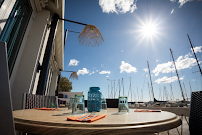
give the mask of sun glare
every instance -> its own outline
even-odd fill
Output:
[[[155,35],[156,31],[156,28],[154,24],[145,24],[142,28],[142,30],[143,34],[147,36],[151,36]]]

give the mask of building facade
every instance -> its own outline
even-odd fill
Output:
[[[57,86],[57,82],[59,71],[63,70],[64,58],[64,22],[57,18],[64,18],[65,4],[65,0],[0,0],[0,41],[7,42],[7,53],[9,72],[11,93],[13,109],[14,110],[22,109],[23,103],[23,93],[39,94],[44,95],[48,95],[52,96],[55,95],[55,91]],[[54,23],[54,16],[56,16],[56,20]],[[45,86],[40,88],[39,84]]]

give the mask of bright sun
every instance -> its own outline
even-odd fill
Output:
[[[154,24],[145,24],[142,28],[142,30],[141,30],[144,35],[148,36],[152,36],[156,34],[156,28]]]

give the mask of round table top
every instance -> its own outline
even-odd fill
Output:
[[[177,127],[181,124],[181,120],[173,113],[168,112],[164,111],[158,112],[134,112],[135,109],[129,109],[129,113],[118,113],[118,108],[107,108],[107,110],[101,110],[100,112],[96,112],[96,115],[106,114],[106,117],[90,123],[88,122],[67,121],[67,117],[76,117],[90,114],[87,110],[85,114],[72,114],[71,111],[66,108],[59,108],[59,110],[51,111],[43,110],[29,109],[13,111],[13,114],[15,125],[16,130],[30,133],[39,134],[85,134],[124,134],[128,133],[128,134],[137,132],[146,133],[152,133],[164,131]]]

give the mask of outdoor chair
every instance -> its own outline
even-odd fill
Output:
[[[51,108],[58,108],[58,97],[56,96],[50,96],[36,95],[32,94],[24,93],[24,100],[23,109],[27,109],[40,108],[44,107]]]
[[[194,135],[201,134],[202,132],[202,127],[201,129],[202,125],[202,91],[198,91],[196,92],[192,92],[191,99],[190,109],[189,116],[190,114],[189,119],[189,127],[190,135]]]

